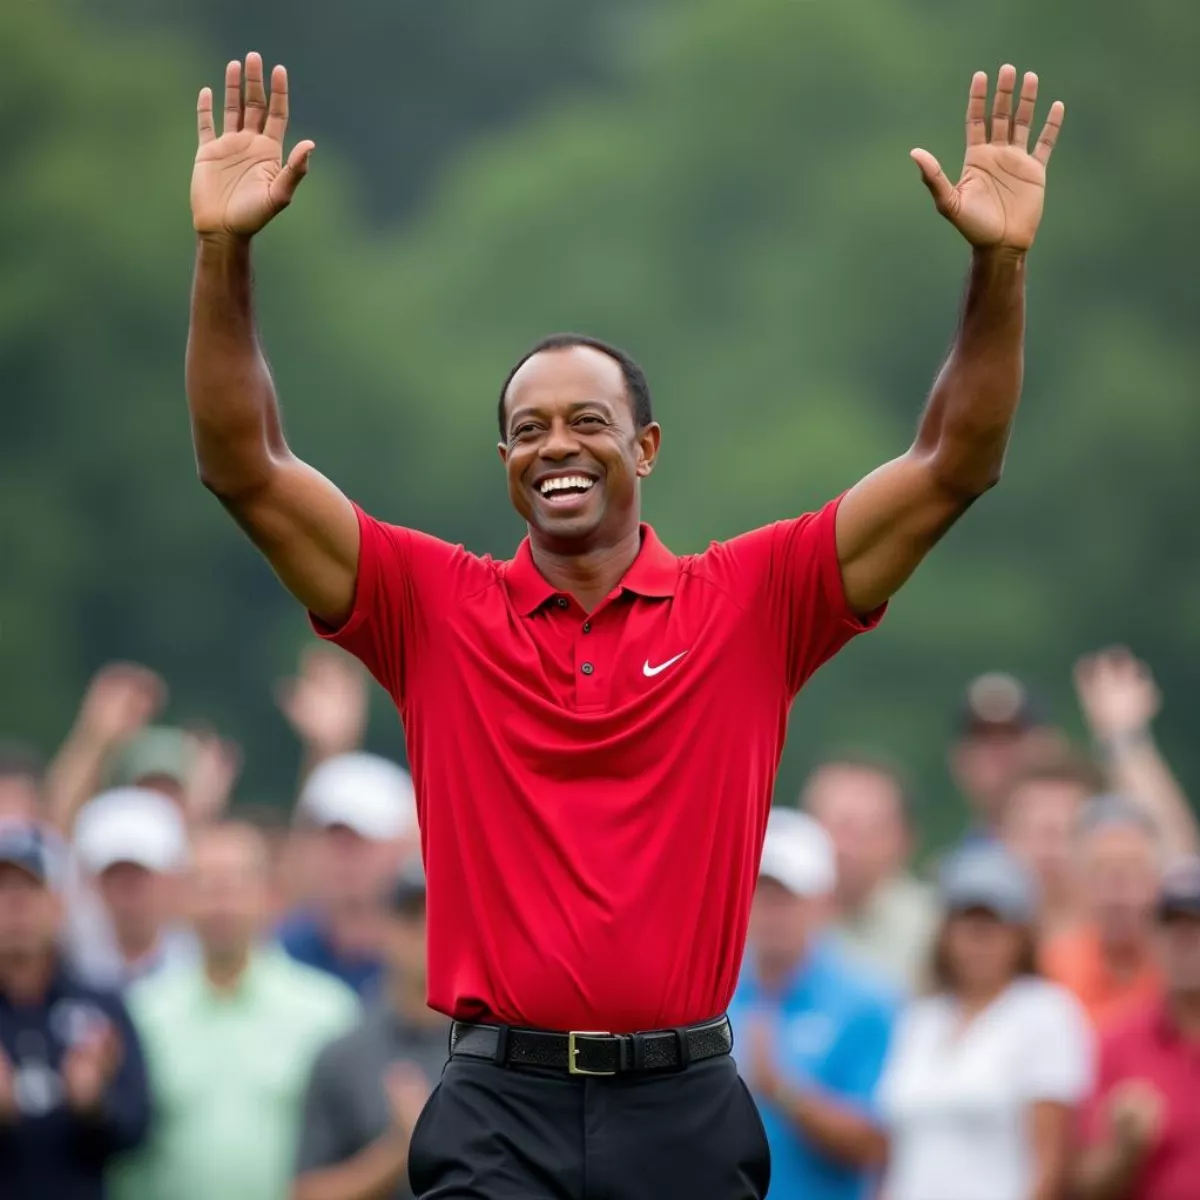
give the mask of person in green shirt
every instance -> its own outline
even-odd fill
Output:
[[[192,918],[202,954],[198,963],[165,971],[132,987],[128,1004],[145,1048],[153,1103],[152,1135],[143,1150],[114,1166],[110,1182],[113,1200],[281,1200],[288,1193],[306,1081],[319,1050],[358,1021],[358,1001],[350,989],[332,977],[292,961],[282,950],[260,944],[269,920],[268,855],[262,836],[250,825],[227,821],[199,832],[193,847],[189,886]]]

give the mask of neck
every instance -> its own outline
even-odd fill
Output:
[[[249,946],[217,954],[206,953],[204,961],[204,971],[207,979],[218,992],[225,992],[234,990],[242,978],[249,964],[251,953]]]
[[[854,916],[864,909],[874,894],[891,876],[871,882],[861,882],[853,885],[844,880],[837,888],[836,897],[837,906],[844,915]]]
[[[558,590],[574,595],[586,611],[591,611],[615,588],[637,557],[641,543],[640,527],[635,524],[631,530],[614,543],[588,550],[582,553],[539,540],[536,534],[531,533],[531,550],[534,563],[544,578]]]
[[[149,956],[159,945],[159,933],[155,928],[147,931],[118,931],[117,936],[118,948],[126,964],[134,964]]]
[[[388,975],[387,994],[392,1011],[408,1024],[433,1026],[442,1022],[443,1018],[437,1013],[430,1009],[426,1001],[426,992],[424,980],[420,977],[397,971]]]
[[[1101,942],[1104,960],[1111,971],[1117,975],[1135,975],[1142,967],[1150,951],[1144,939],[1136,936],[1109,940],[1104,938]]]
[[[23,1007],[35,1004],[44,996],[54,971],[54,962],[51,955],[45,953],[15,956],[10,959],[0,959],[0,993],[4,994],[12,1004]]]
[[[1168,1007],[1172,1018],[1185,1039],[1189,1041],[1200,1042],[1200,990],[1196,991],[1178,992],[1171,993],[1168,999]]]

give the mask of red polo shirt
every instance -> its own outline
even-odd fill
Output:
[[[556,1029],[630,1031],[706,1020],[726,1009],[738,975],[761,847],[791,701],[806,679],[853,636],[878,620],[860,621],[847,607],[835,551],[835,500],[819,512],[763,528],[693,556],[676,557],[643,525],[641,551],[621,582],[591,614],[549,584],[535,567],[527,539],[510,562],[495,561],[414,531],[381,523],[360,512],[361,548],[355,608],[340,630],[317,630],[359,657],[393,698],[403,722],[416,791],[428,885],[430,1004],[454,1017]]]
[[[1196,1200],[1200,1195],[1200,1044],[1183,1039],[1161,1001],[1142,1007],[1137,1014],[1116,1026],[1102,1039],[1095,1092],[1084,1113],[1084,1139],[1093,1143],[1108,1136],[1107,1101],[1116,1085],[1132,1080],[1146,1081],[1160,1092],[1164,1101],[1164,1119],[1160,1139],[1152,1149],[1129,1200]]]

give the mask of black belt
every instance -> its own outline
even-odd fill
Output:
[[[574,1075],[595,1076],[683,1070],[692,1063],[731,1053],[734,1037],[727,1016],[685,1027],[621,1035],[579,1031],[566,1033],[454,1022],[451,1033],[450,1056],[465,1056],[509,1067],[535,1067],[555,1069]]]

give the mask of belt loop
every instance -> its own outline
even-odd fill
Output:
[[[508,1042],[509,1028],[506,1024],[497,1027],[497,1036],[496,1047],[493,1055],[493,1059],[496,1064],[500,1066],[507,1066],[507,1060]]]
[[[674,1031],[678,1045],[679,1069],[684,1070],[690,1065],[691,1059],[690,1044],[688,1038],[688,1031],[686,1027],[675,1027]]]
[[[645,1038],[635,1033],[631,1038],[633,1071],[640,1073],[645,1070]]]

